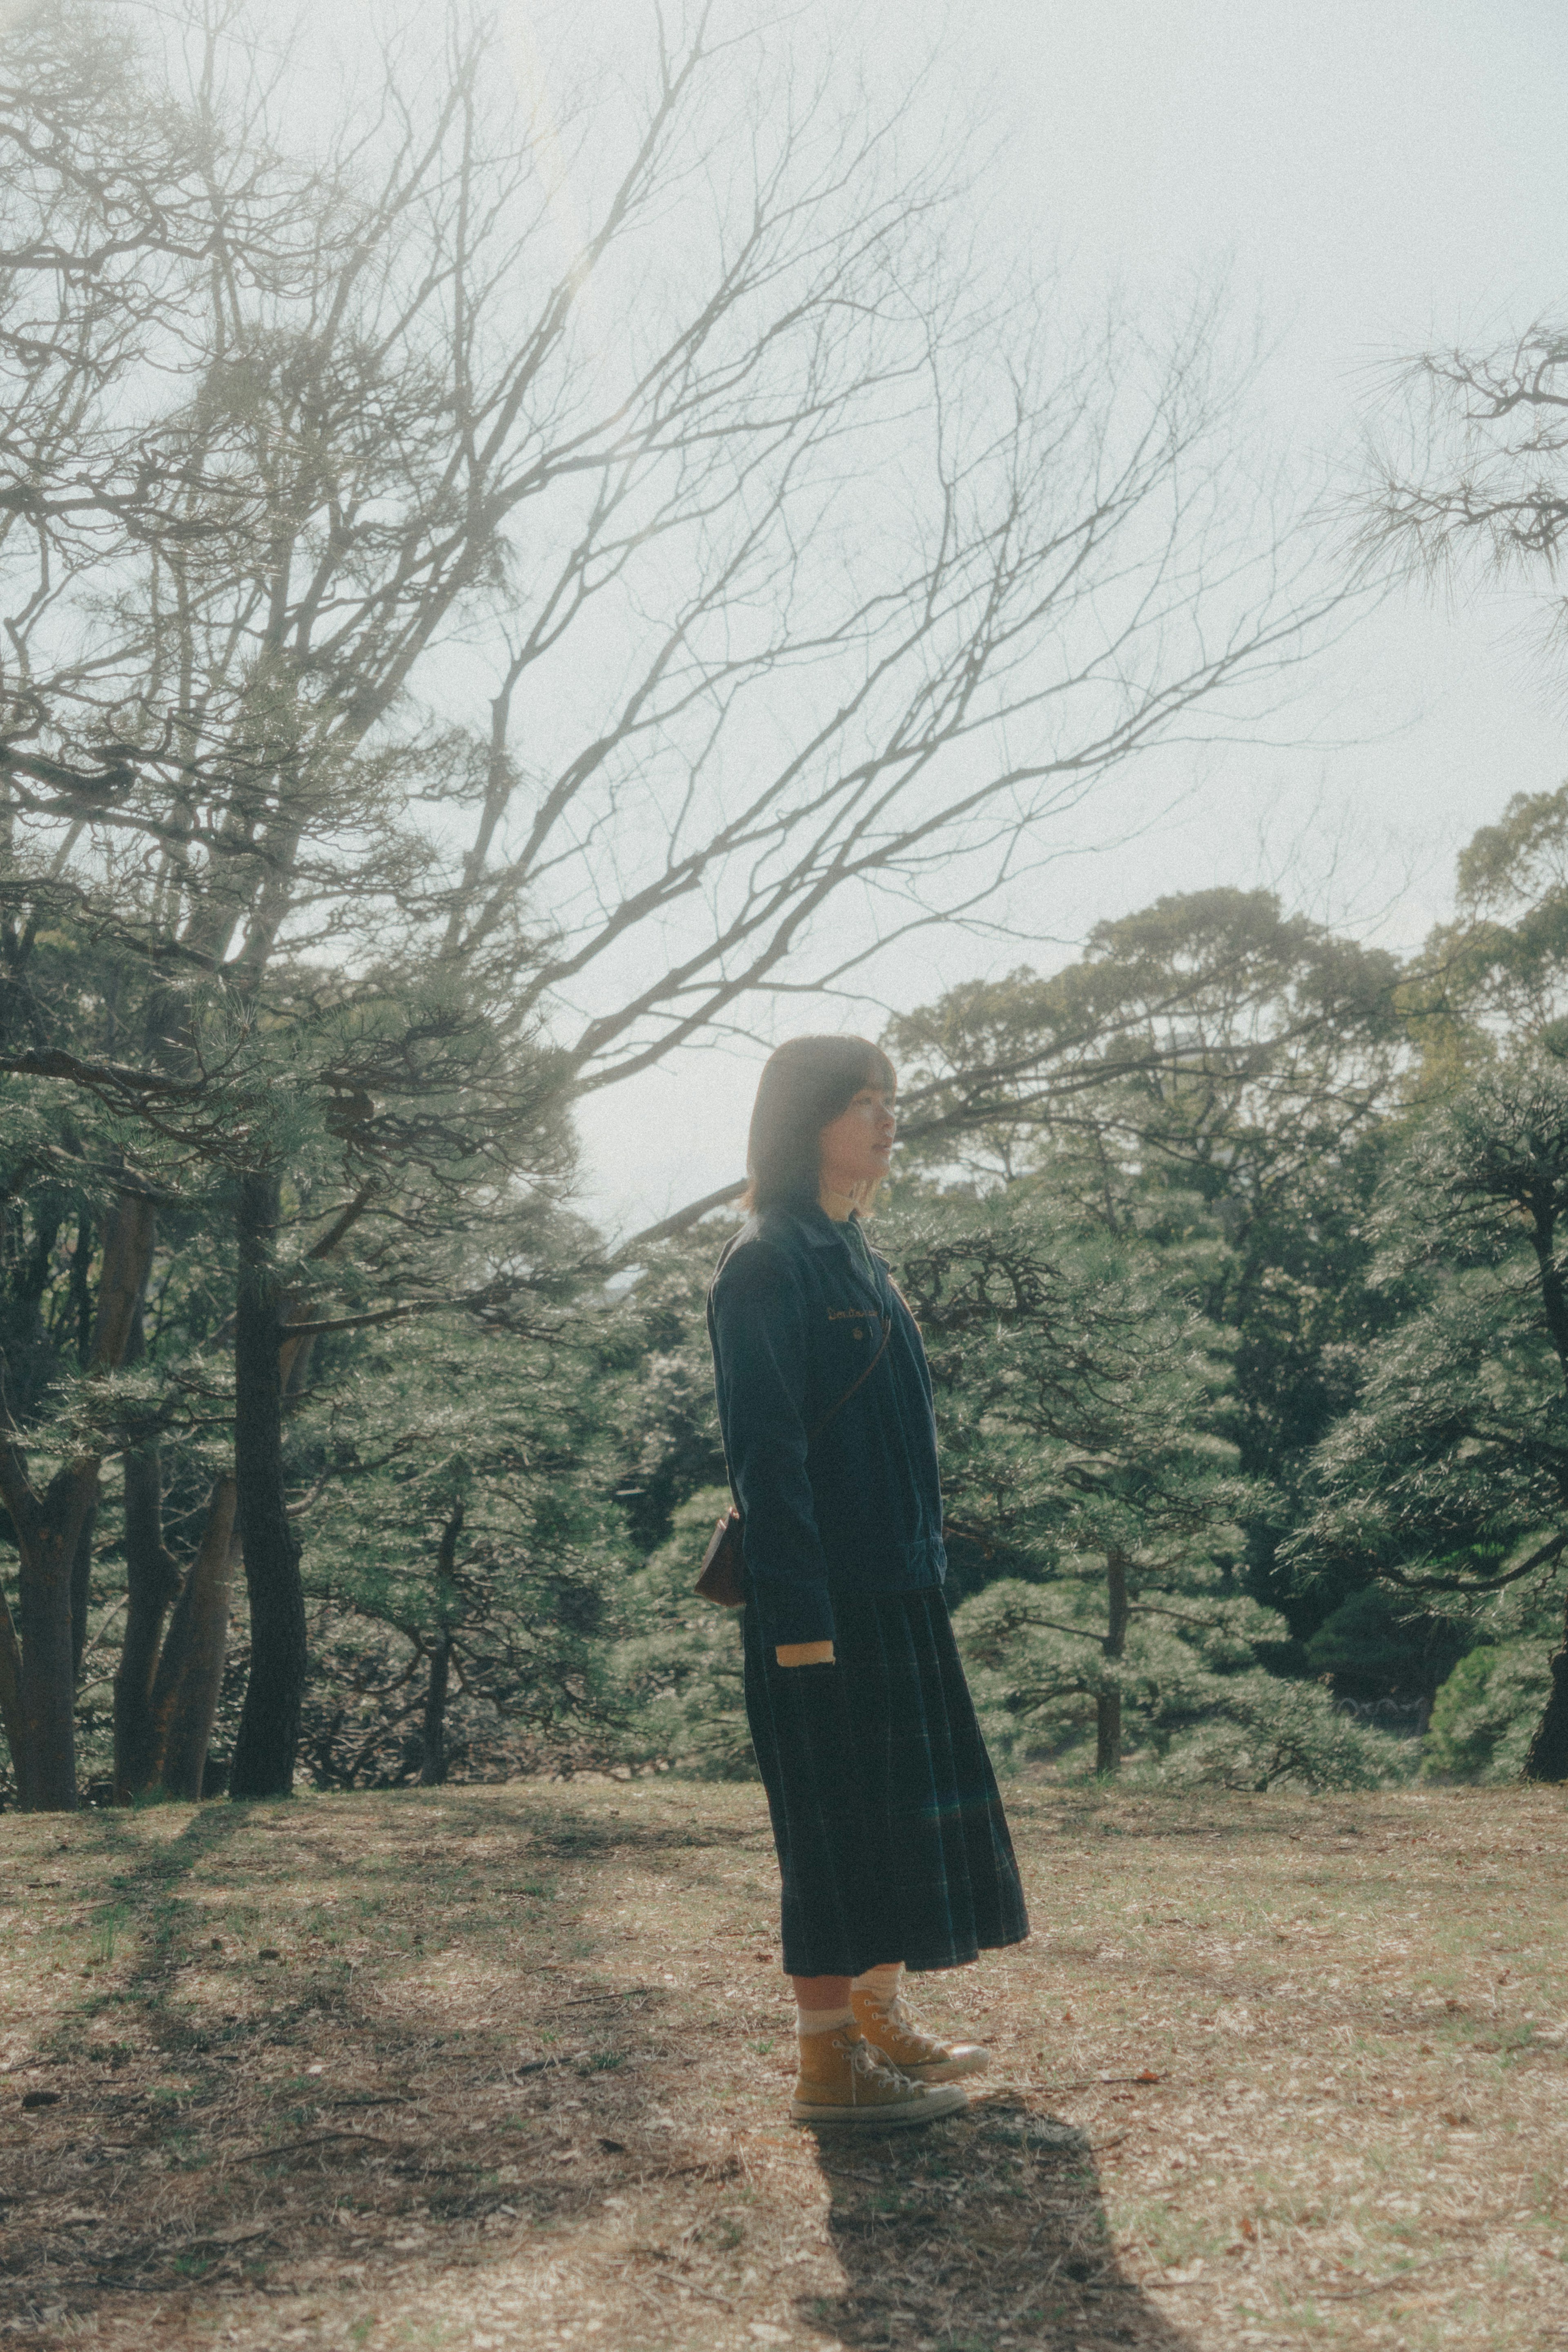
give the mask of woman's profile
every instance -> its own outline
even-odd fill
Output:
[[[1028,1936],[1028,1922],[1009,1830],[948,1622],[932,1388],[918,1328],[861,1224],[889,1165],[895,1127],[895,1074],[877,1046],[853,1036],[803,1036],[782,1045],[764,1066],[749,1130],[747,1221],[721,1258],[709,1299],[720,1427],[745,1533],[745,1701],[780,1864],[783,1963],[796,1993],[800,2065],[790,2112],[797,2120],[882,2128],[925,2123],[967,2104],[957,2080],[988,2063],[977,2043],[943,2042],[919,2027],[900,1997],[904,1972],[952,1969]]]

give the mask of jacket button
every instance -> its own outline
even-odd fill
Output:
[[[862,1340],[864,1336],[863,1327],[858,1325],[853,1328],[852,1336],[855,1340]]]

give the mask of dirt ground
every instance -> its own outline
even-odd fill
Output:
[[[30,2346],[450,2347],[450,2352],[754,2352],[757,2347],[1223,2352],[1247,2346],[1568,2347],[1568,1887],[1563,1792],[1449,1791],[1342,1799],[1101,1797],[1016,1780],[1007,1790],[1036,1927],[1030,1944],[917,1987],[927,2016],[984,2032],[997,2062],[966,2115],[921,2133],[846,2146],[789,2126],[789,2016],[778,1954],[774,1866],[760,1790],[658,1778],[0,1820],[0,2337]]]

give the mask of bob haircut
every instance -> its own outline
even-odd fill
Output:
[[[863,1087],[873,1087],[893,1095],[897,1077],[886,1055],[873,1043],[857,1036],[817,1034],[793,1038],[776,1049],[763,1067],[750,1124],[747,1147],[748,1186],[743,1203],[750,1211],[816,1205],[819,1197],[821,1130],[835,1120]]]

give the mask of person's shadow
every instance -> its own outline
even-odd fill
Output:
[[[1135,2347],[1141,2352],[1194,2352],[1193,2339],[1173,2326],[1119,2267],[1110,2245],[1096,2167],[1084,2134],[1065,2120],[1030,2111],[1014,2094],[977,2101],[948,2124],[856,2140],[851,2133],[819,2133],[820,2165],[830,2192],[829,2234],[847,2279],[841,2294],[799,2298],[799,2320],[831,2341],[894,2352],[992,2352],[997,2345]]]

